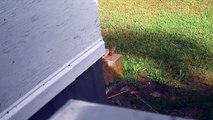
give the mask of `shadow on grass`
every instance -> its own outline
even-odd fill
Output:
[[[207,45],[204,40],[202,43],[201,40],[176,33],[169,33],[160,31],[146,30],[137,31],[123,30],[122,29],[105,35],[105,39],[107,44],[107,46],[111,46],[115,45],[117,52],[127,55],[131,57],[140,58],[151,60],[156,64],[153,66],[161,70],[171,78],[175,80],[186,80],[193,76],[194,72],[200,72],[200,70],[208,70],[213,71],[213,53]],[[198,79],[206,79],[201,77]],[[210,77],[211,81],[213,80]]]
[[[148,100],[151,104],[155,106],[161,111],[160,113],[169,114],[177,109],[184,109],[180,112],[185,112],[182,116],[188,116],[184,114],[188,111],[192,112],[195,108],[195,112],[202,111],[196,118],[205,119],[212,119],[213,115],[213,97],[213,88],[212,84],[202,83],[203,80],[207,79],[211,82],[213,82],[213,78],[209,77],[209,78],[196,73],[203,73],[203,71],[210,71],[211,77],[213,69],[213,52],[209,46],[205,42],[198,38],[190,37],[176,33],[169,33],[161,31],[148,30],[134,31],[120,29],[114,32],[109,33],[104,35],[107,46],[116,46],[117,53],[121,53],[125,56],[128,56],[134,59],[140,58],[147,61],[154,61],[154,65],[150,66],[162,70],[166,77],[164,80],[166,79],[179,81],[189,86],[194,83],[196,86],[188,89],[184,88],[177,90],[175,88],[160,84],[156,87],[152,88],[152,87],[144,89],[140,92],[141,96]],[[170,92],[174,91],[175,96],[174,101],[170,100],[173,93],[164,99],[153,98],[145,97],[151,95],[146,93],[147,90],[154,91],[159,91],[163,95],[168,94],[164,91]],[[128,96],[121,99],[121,100],[126,99],[128,102],[133,100],[134,103],[133,97]],[[135,84],[136,88],[143,86],[146,84],[141,85]],[[158,82],[162,83],[162,81],[157,80]],[[128,74],[127,70],[124,74]],[[149,77],[149,74],[144,78]],[[158,79],[156,78],[150,78],[153,79]],[[130,67],[133,65],[129,65]]]

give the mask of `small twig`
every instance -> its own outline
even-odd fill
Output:
[[[129,91],[130,90],[127,90],[123,91],[114,95],[113,95],[109,97],[107,97],[107,99],[111,99],[112,98],[120,95]]]
[[[145,104],[152,110],[157,113],[160,113],[156,110],[144,100],[136,94],[134,93],[136,92],[130,92],[133,94]]]

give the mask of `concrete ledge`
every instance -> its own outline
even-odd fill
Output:
[[[146,112],[139,111],[128,109],[121,108],[110,106],[97,104],[86,102],[74,100],[70,100],[49,119],[52,120],[185,120],[187,119],[175,117],[158,114]]]

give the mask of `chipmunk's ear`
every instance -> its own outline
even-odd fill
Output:
[[[115,49],[116,51],[115,46],[111,48],[110,47],[108,55],[111,56],[114,54],[115,54]]]

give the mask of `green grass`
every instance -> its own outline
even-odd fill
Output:
[[[213,2],[209,0],[180,0],[182,1],[174,0],[172,1],[164,0],[99,0],[99,10],[101,21],[102,33],[107,47],[116,46],[116,52],[124,55],[123,62],[123,68],[125,77],[130,81],[140,80],[140,77],[146,77],[157,81],[161,83],[176,87],[181,87],[185,86],[184,81],[188,80],[193,77],[199,78],[200,82],[213,86],[213,11]]]

